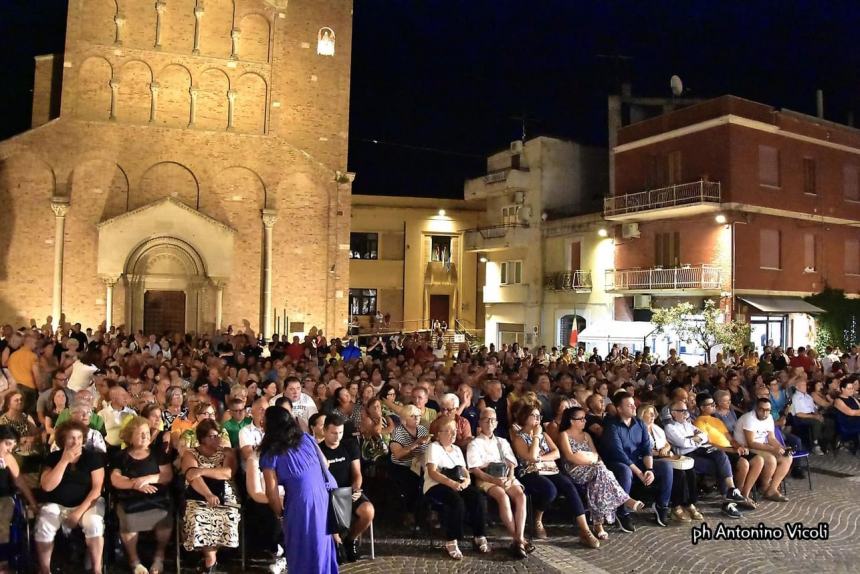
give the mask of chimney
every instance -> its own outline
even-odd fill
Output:
[[[824,97],[823,90],[819,89],[816,92],[816,114],[819,119],[824,119]]]
[[[60,104],[63,54],[48,54],[35,56],[35,65],[31,127],[35,128],[44,124],[60,115]]]

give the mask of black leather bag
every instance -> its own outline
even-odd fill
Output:
[[[438,468],[439,472],[446,477],[454,481],[459,483],[464,481],[466,477],[465,470],[462,466],[459,465],[451,468]]]
[[[352,508],[353,503],[352,498],[353,491],[351,487],[340,487],[329,491],[329,500],[327,520],[327,533],[332,534],[341,533],[347,530],[351,527]],[[327,476],[326,469],[320,459],[320,466],[323,482],[327,483]]]
[[[497,436],[495,439],[499,453],[501,462],[495,463],[497,462],[489,463],[484,469],[485,473],[495,478],[505,478],[508,474],[508,466],[505,462],[504,452]]]

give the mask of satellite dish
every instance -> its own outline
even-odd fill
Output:
[[[682,95],[683,91],[683,84],[681,78],[677,75],[673,75],[670,79],[670,87],[674,96],[678,96]]]

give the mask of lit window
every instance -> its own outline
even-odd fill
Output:
[[[320,29],[318,36],[318,41],[317,54],[325,56],[334,56],[335,52],[335,35],[332,29],[325,27]]]
[[[354,316],[362,315],[366,316],[375,315],[377,311],[377,289],[350,289],[349,291],[349,304],[350,314]]]
[[[501,263],[500,284],[504,285],[519,284],[522,282],[522,261],[508,261]]]
[[[350,259],[369,259],[373,260],[378,259],[378,233],[366,233],[352,232],[350,235]]]

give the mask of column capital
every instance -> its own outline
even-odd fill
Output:
[[[227,92],[227,96],[230,101],[235,100],[235,99],[237,95],[237,91],[233,89],[229,89]]]
[[[114,22],[119,26],[123,26],[124,25],[126,21],[123,13],[117,13],[114,18]]]
[[[192,97],[196,97],[200,90],[197,86],[192,86],[189,88],[189,92],[191,96]]]
[[[223,290],[227,283],[227,279],[223,278],[210,277],[210,282],[213,287],[217,290]]]
[[[54,213],[56,217],[60,218],[65,217],[70,207],[70,203],[69,198],[57,196],[53,196],[51,200],[51,208]]]
[[[158,93],[160,86],[158,82],[154,81],[150,83],[150,89],[152,93]]]
[[[166,0],[157,0],[155,4],[156,11],[160,14],[164,12],[166,9],[167,5],[165,1]]]
[[[271,229],[278,220],[278,214],[276,210],[272,209],[261,209],[261,214],[264,226],[268,229]]]
[[[195,7],[194,14],[195,18],[199,19],[202,18],[205,13],[204,7],[200,5],[199,5]]]
[[[346,172],[336,171],[336,175],[335,179],[338,184],[342,184],[344,185],[353,183],[355,179],[356,174],[353,172]]]
[[[120,80],[118,79],[112,79],[109,81],[109,85],[112,90],[118,90],[120,86]]]
[[[238,39],[241,35],[241,30],[238,28],[233,28],[231,31],[231,38],[236,39]]]
[[[112,288],[117,284],[119,277],[107,276],[104,276],[100,277],[102,281],[107,288]]]

